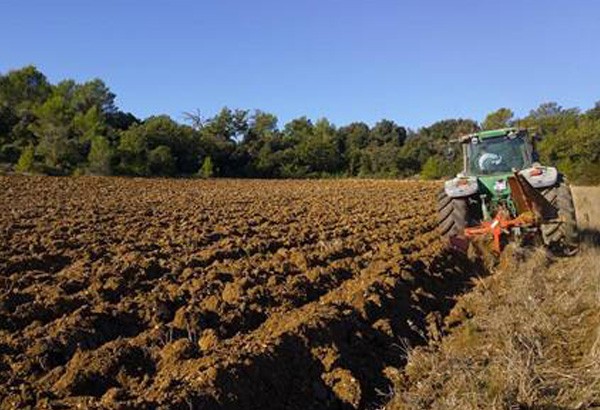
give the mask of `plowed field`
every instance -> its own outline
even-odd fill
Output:
[[[460,281],[473,273],[468,265],[449,264],[442,240],[435,231],[437,183],[398,181],[217,181],[98,178],[0,177],[0,402],[2,408],[262,408],[367,408],[386,400],[391,378],[403,364],[403,344],[423,341],[428,325],[446,308]]]

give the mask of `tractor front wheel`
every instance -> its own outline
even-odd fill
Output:
[[[579,241],[576,217],[576,213],[570,187],[563,176],[560,174],[557,183],[553,186],[548,188],[542,192],[547,201],[556,209],[557,215],[557,220],[542,225],[541,230],[544,243],[553,253],[563,256],[570,256],[577,253],[579,248]]]
[[[462,235],[467,224],[468,212],[468,204],[466,198],[452,198],[447,195],[443,189],[438,195],[438,226],[441,234],[449,238],[459,235]]]

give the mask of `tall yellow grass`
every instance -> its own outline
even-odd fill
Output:
[[[512,263],[489,277],[480,279],[473,290],[461,298],[447,320],[447,334],[441,342],[411,351],[403,377],[398,380],[396,394],[386,409],[577,409],[600,408],[600,241],[600,187],[575,187],[573,190],[583,242],[580,254],[571,258],[555,259],[540,249],[533,251],[525,261]]]

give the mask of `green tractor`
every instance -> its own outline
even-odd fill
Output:
[[[526,129],[506,128],[496,130],[484,131],[464,136],[458,140],[463,147],[464,169],[456,177],[446,182],[438,197],[439,227],[442,234],[448,237],[454,246],[464,249],[468,246],[469,239],[482,236],[490,238],[493,250],[499,254],[508,242],[525,242],[542,243],[554,253],[561,255],[574,255],[578,249],[578,234],[575,209],[570,188],[564,176],[553,167],[543,166],[538,163],[535,147],[536,136],[532,137]]]

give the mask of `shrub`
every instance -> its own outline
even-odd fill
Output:
[[[444,176],[443,169],[439,158],[435,157],[430,157],[425,163],[421,171],[421,177],[424,179],[438,179]]]
[[[214,168],[212,160],[210,156],[207,156],[204,160],[200,169],[199,173],[202,178],[209,178],[213,177],[214,173]]]
[[[18,172],[24,173],[32,171],[34,163],[34,146],[29,146],[24,149],[20,156],[15,169]]]

